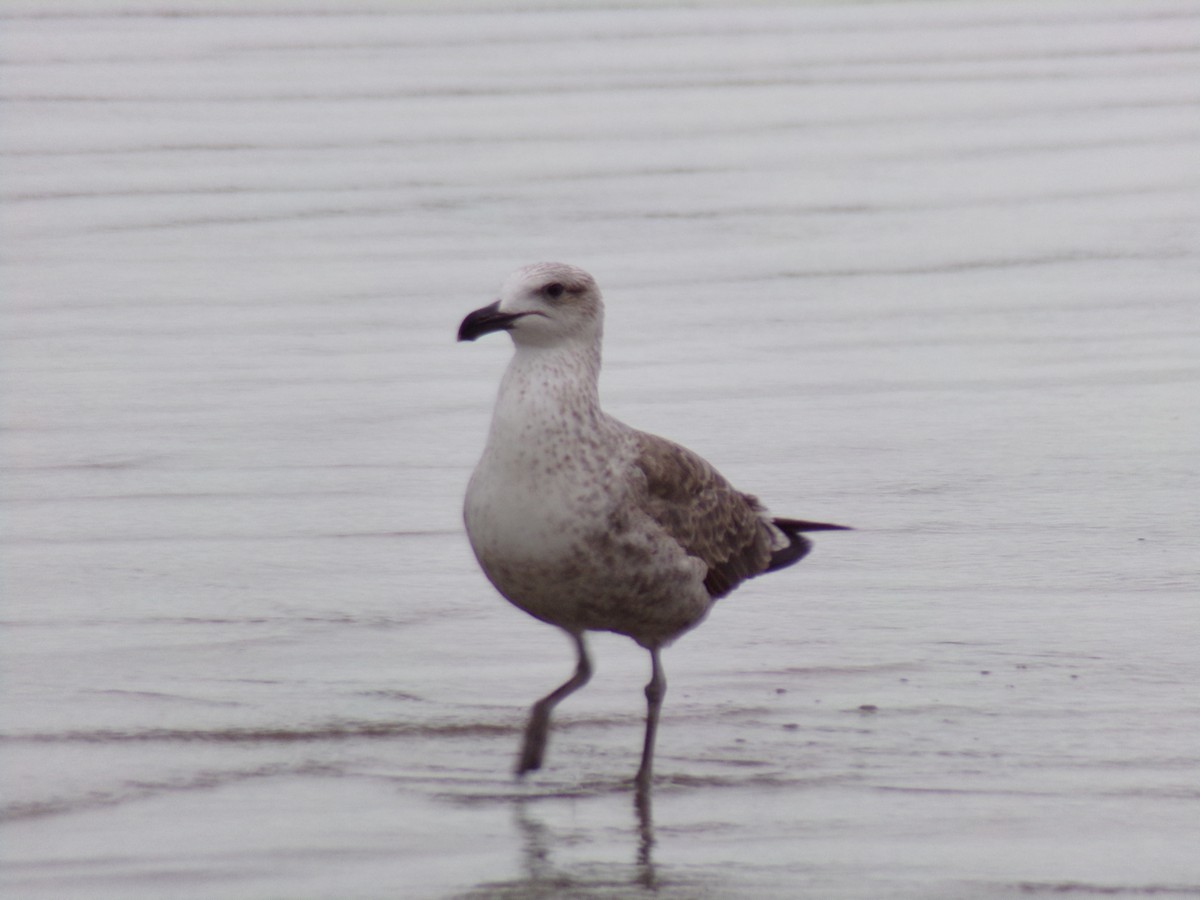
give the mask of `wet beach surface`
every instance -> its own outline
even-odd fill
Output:
[[[93,5],[8,3],[0,11],[2,297],[0,892],[12,897],[681,897],[945,898],[1200,896],[1199,411],[1200,369],[1200,5],[1182,0],[582,8],[303,3],[230,7],[112,1]],[[800,566],[745,585],[664,655],[667,679],[653,809],[639,816],[630,786],[640,750],[647,654],[622,637],[593,635],[594,681],[559,708],[545,769],[517,784],[510,775],[527,706],[572,672],[570,641],[505,604],[481,577],[463,535],[458,510],[510,349],[502,337],[456,346],[455,328],[518,264],[560,258],[595,273],[608,301],[603,401],[617,417],[692,447],[780,514],[856,525],[856,533],[823,535]]]

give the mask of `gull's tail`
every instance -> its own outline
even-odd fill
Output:
[[[787,546],[773,552],[765,572],[769,572],[784,568],[797,562],[809,552],[813,544],[802,535],[806,532],[845,530],[854,530],[850,527],[833,524],[782,518],[774,518],[771,523],[784,534],[789,542]]]

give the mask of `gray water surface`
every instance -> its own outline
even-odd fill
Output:
[[[352,4],[11,3],[0,9],[3,450],[0,893],[20,898],[635,897],[990,898],[1200,896],[1200,594],[1198,583],[1200,392],[1200,6],[1190,0],[917,2],[740,7]],[[664,656],[668,680],[653,811],[638,817],[629,785],[640,749],[646,653],[618,636],[595,635],[596,678],[560,708],[545,769],[518,785],[510,774],[527,705],[571,674],[570,642],[501,601],[477,570],[460,528],[460,497],[481,447],[509,342],[453,343],[461,315],[488,302],[513,267],[558,258],[593,271],[609,304],[603,400],[624,421],[688,444],[781,515],[845,522],[859,531],[821,536],[802,566],[747,584]]]

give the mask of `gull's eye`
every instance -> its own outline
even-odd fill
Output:
[[[565,288],[561,283],[555,282],[547,285],[542,289],[545,295],[552,299],[558,299],[564,292]]]

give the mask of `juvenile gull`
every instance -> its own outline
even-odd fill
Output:
[[[715,602],[746,579],[796,563],[811,547],[803,532],[845,529],[837,525],[772,517],[753,496],[738,492],[705,460],[673,442],[630,428],[601,410],[598,393],[603,315],[602,296],[589,273],[561,263],[539,263],[519,269],[503,285],[499,300],[466,316],[457,337],[468,342],[492,331],[509,331],[516,350],[501,382],[487,444],[466,491],[464,517],[469,541],[486,576],[510,602],[538,619],[564,629],[575,642],[579,660],[573,677],[533,705],[516,769],[518,776],[541,767],[553,707],[588,681],[593,671],[583,633],[593,629],[626,634],[651,653],[652,677],[645,690],[648,706],[642,758],[636,781],[640,793],[649,790],[656,730],[666,685],[659,650],[703,620]]]

